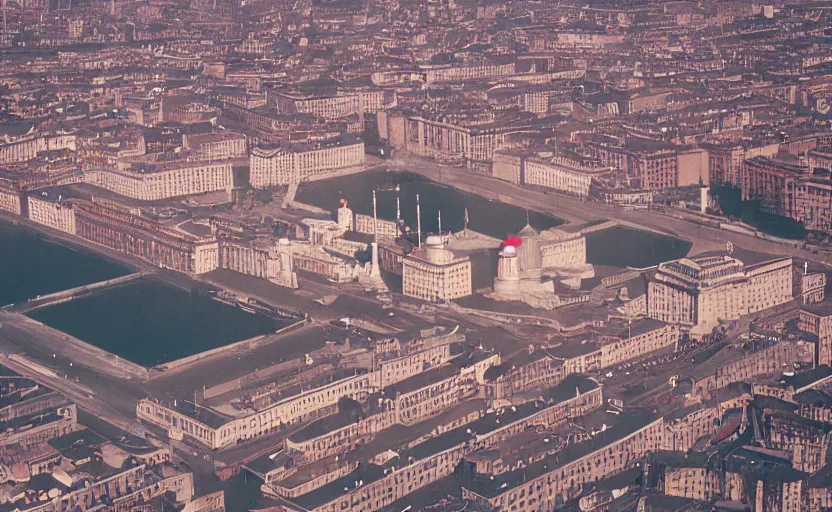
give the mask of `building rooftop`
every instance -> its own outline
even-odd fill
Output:
[[[347,475],[330,482],[322,487],[293,499],[290,501],[308,510],[313,510],[340,497],[357,488],[361,484],[366,485],[379,480],[384,477],[389,468],[395,463],[401,464],[397,459],[388,463],[390,467],[385,467],[370,463],[368,464],[362,464],[356,469]]]
[[[365,415],[361,405],[353,400],[347,399],[342,399],[339,403],[339,409],[337,413],[314,421],[306,426],[289,435],[288,439],[293,442],[304,442],[309,440],[340,429],[358,421]]]
[[[211,428],[218,428],[232,419],[231,417],[217,412],[208,408],[196,405],[191,402],[183,400],[176,400],[171,404],[165,405],[174,410],[206,425]]]
[[[677,468],[707,468],[708,464],[709,454],[703,452],[691,451],[685,452],[661,450],[656,452],[651,456],[651,460],[659,464],[663,464],[670,467]]]
[[[615,425],[600,433],[588,441],[570,445],[555,454],[551,455],[524,468],[496,475],[493,480],[489,478],[475,477],[471,490],[483,496],[490,498],[509,491],[528,481],[555,470],[582,457],[600,449],[625,437],[655,421],[656,417],[646,412],[642,414],[625,413],[618,416]]]
[[[417,390],[429,385],[443,381],[459,374],[460,368],[451,364],[446,364],[418,374],[399,382],[386,387],[382,392],[384,396],[393,397],[402,394],[406,394]]]
[[[378,454],[390,449],[397,450],[406,449],[409,444],[429,434],[439,427],[449,424],[474,413],[485,413],[486,401],[479,399],[465,401],[453,408],[429,419],[410,426],[397,424],[378,433],[374,440],[359,448],[347,456],[352,461],[367,460]]]

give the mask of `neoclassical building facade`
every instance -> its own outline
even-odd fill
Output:
[[[725,253],[714,253],[662,263],[650,280],[648,287],[648,316],[667,323],[676,323],[687,326],[713,327],[721,320],[733,320],[792,300],[792,261],[790,257],[778,258],[749,265]]]

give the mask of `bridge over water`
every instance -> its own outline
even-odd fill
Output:
[[[20,313],[25,313],[53,305],[77,299],[88,295],[96,291],[110,288],[128,283],[154,274],[156,271],[148,270],[141,270],[141,271],[124,276],[85,285],[37,297],[21,303],[13,304],[3,307],[3,310]]]

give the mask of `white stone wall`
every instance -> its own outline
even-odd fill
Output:
[[[40,199],[34,196],[28,196],[28,211],[29,219],[37,223],[71,234],[76,234],[76,228],[74,211],[69,204]]]

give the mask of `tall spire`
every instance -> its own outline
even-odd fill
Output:
[[[416,195],[417,217],[417,229],[418,245],[421,249],[421,214],[419,198],[419,194]]]
[[[397,191],[396,202],[396,219],[397,223],[401,220],[400,203],[400,198]]]
[[[441,210],[438,210],[438,232],[441,237],[442,231],[441,214]]]
[[[377,191],[373,190],[373,217],[374,221],[373,228],[374,241],[377,241],[378,234],[377,205],[376,192]]]

